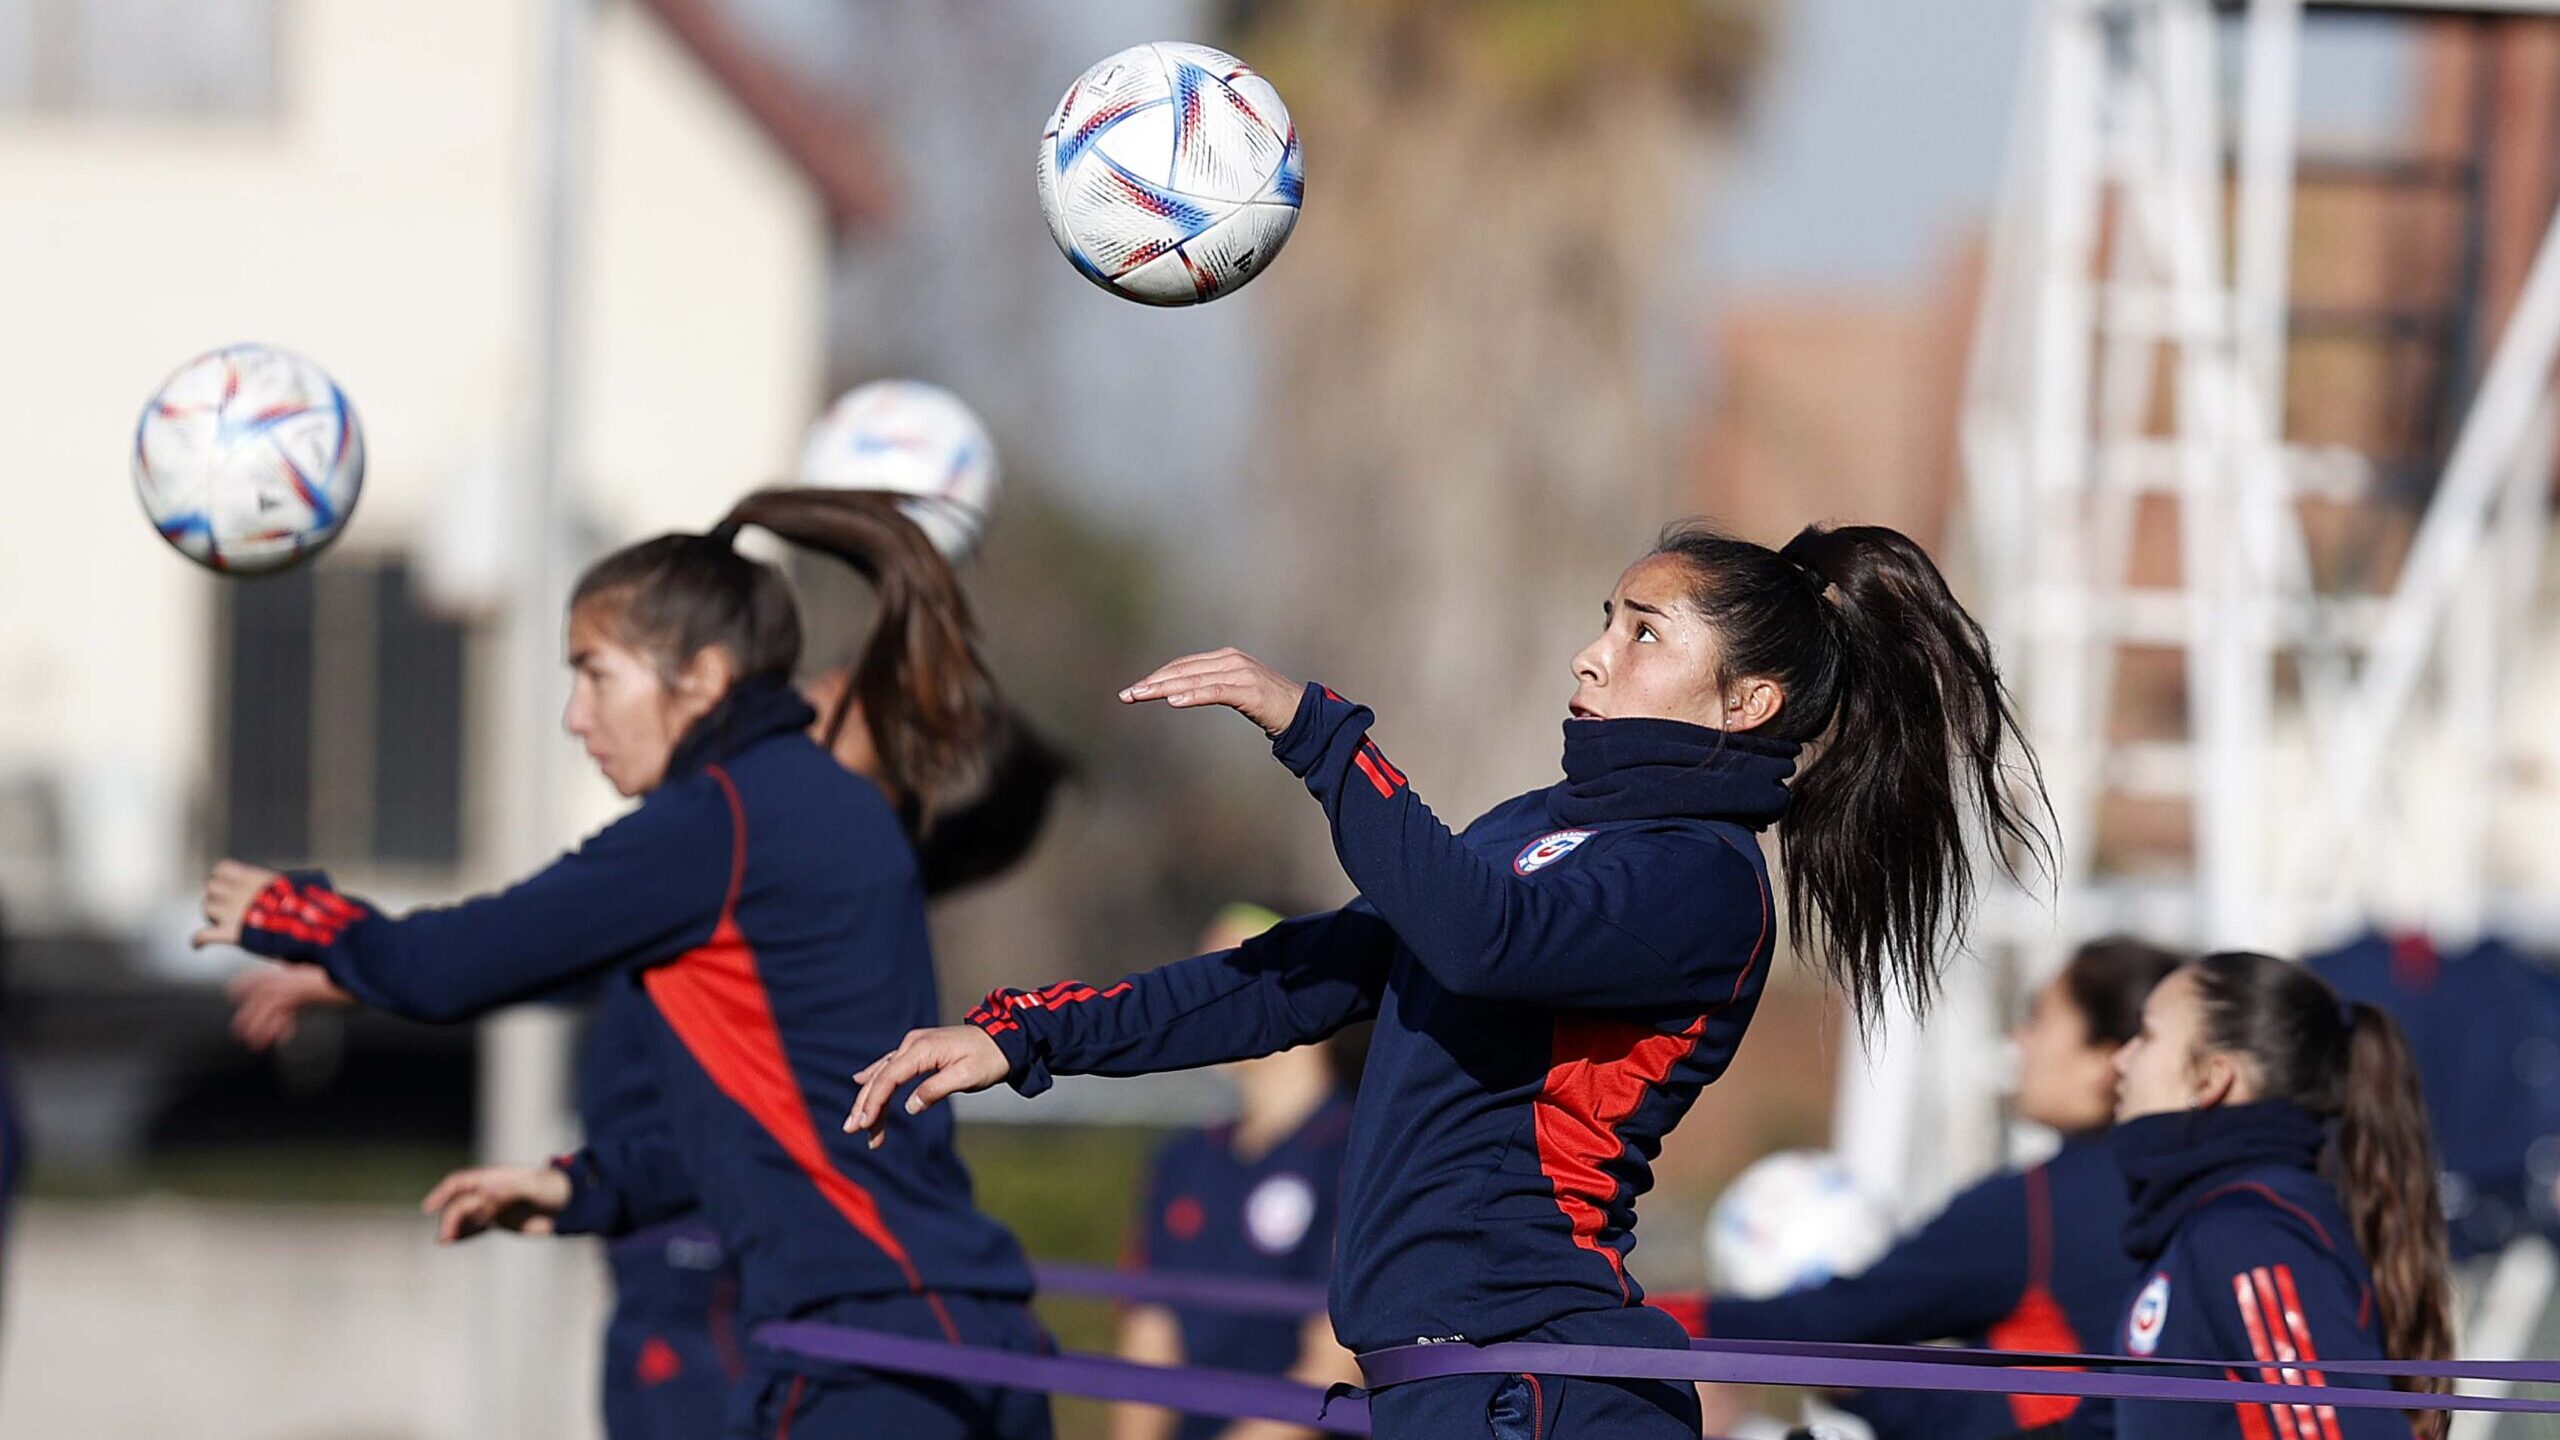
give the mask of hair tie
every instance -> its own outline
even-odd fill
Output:
[[[733,550],[742,526],[738,521],[723,519],[702,537],[706,542],[715,545],[723,550]]]
[[[2339,1017],[2344,1030],[2351,1036],[2357,1027],[2359,1006],[2352,1000],[2341,998],[2339,1005]]]
[[[1777,552],[1779,559],[1791,568],[1794,572],[1809,588],[1817,599],[1822,598],[1832,587],[1832,582],[1810,563],[1786,550]]]

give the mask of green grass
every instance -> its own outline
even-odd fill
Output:
[[[1032,1256],[1043,1260],[1110,1263],[1118,1258],[1134,1215],[1140,1175],[1162,1132],[1135,1128],[1007,1126],[963,1126],[959,1145],[977,1183],[980,1206],[1012,1227]],[[1100,1301],[1045,1297],[1037,1304],[1041,1315],[1065,1350],[1110,1352],[1116,1339],[1112,1307]],[[1102,1440],[1107,1407],[1091,1401],[1062,1396],[1055,1405],[1058,1440]]]

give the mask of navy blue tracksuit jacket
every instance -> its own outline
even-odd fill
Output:
[[[2400,1410],[2334,1408],[2316,1403],[2320,1385],[2389,1388],[2383,1379],[2318,1375],[2284,1366],[2294,1360],[2380,1361],[2385,1356],[2370,1273],[2339,1199],[2316,1169],[2327,1135],[2321,1120],[2286,1102],[2150,1115],[2119,1125],[2110,1133],[2132,1197],[2125,1246],[2141,1265],[2141,1279],[2121,1315],[2114,1350],[2126,1355],[2209,1359],[2226,1378],[2302,1385],[2306,1403],[2288,1406],[2119,1401],[2116,1430],[2123,1440],[2408,1440],[2413,1428]]]
[[[813,713],[785,684],[745,681],[679,746],[663,783],[630,812],[542,872],[498,894],[391,918],[304,875],[280,878],[249,909],[243,945],[272,958],[318,963],[362,1002],[415,1018],[453,1022],[593,976],[644,1037],[666,1126],[602,1138],[567,1163],[575,1189],[562,1229],[620,1234],[700,1206],[741,1267],[740,1325],[818,1312],[848,1298],[900,1298],[924,1328],[954,1335],[944,1292],[1005,1301],[1028,1297],[1032,1278],[1013,1236],[975,1208],[944,1109],[915,1120],[896,1145],[873,1151],[838,1129],[854,1095],[851,1074],[939,1016],[916,859],[886,798],[803,735]]]
[[[2126,1188],[2104,1133],[2068,1138],[2053,1159],[2031,1169],[1999,1173],[1969,1188],[1865,1271],[1767,1300],[1710,1297],[1686,1308],[1675,1299],[1661,1301],[1697,1335],[1716,1338],[1912,1344],[1945,1340],[2016,1351],[2080,1353],[2107,1351],[2140,1271],[2123,1249]],[[1873,1426],[1879,1440],[1977,1440],[2066,1421],[2071,1436],[2105,1436],[2113,1429],[2106,1402],[2053,1397],[1873,1390],[1857,1392],[1842,1404]]]
[[[1568,723],[1565,783],[1503,803],[1457,836],[1441,824],[1369,735],[1371,712],[1312,685],[1274,751],[1324,806],[1340,861],[1361,897],[1340,911],[1293,920],[1236,949],[1179,962],[1100,989],[1075,983],[994,994],[972,1015],[1013,1061],[1016,1088],[1034,1094],[1056,1073],[1128,1074],[1203,1065],[1286,1049],[1372,1015],[1378,1021],[1348,1140],[1330,1310],[1339,1337],[1360,1352],[1429,1338],[1685,1345],[1678,1322],[1646,1305],[1627,1267],[1635,1214],[1662,1137],[1731,1060],[1761,992],[1776,932],[1756,831],[1783,812],[1795,748],[1658,719]],[[1393,1391],[1380,1397],[1381,1434],[1389,1434]]]

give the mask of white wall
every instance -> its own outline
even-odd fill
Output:
[[[141,518],[124,467],[140,403],[167,372],[202,350],[247,337],[293,346],[326,364],[353,397],[368,435],[371,472],[347,548],[407,548],[426,524],[487,526],[499,508],[457,498],[506,484],[531,395],[532,167],[540,7],[517,0],[333,0],[290,6],[283,104],[274,123],[184,124],[55,117],[0,123],[0,426],[9,437],[10,526],[0,527],[0,769],[47,768],[139,793],[174,884],[178,817],[208,763],[212,579],[165,549]],[[813,198],[728,99],[629,4],[600,12],[591,74],[590,163],[569,453],[607,539],[711,519],[733,491],[780,472],[820,394],[826,229]]]
[[[565,1310],[580,1340],[560,1347],[570,1364],[558,1384],[582,1399],[594,1393],[603,1315],[602,1255],[594,1242],[489,1237],[449,1251],[432,1245],[425,1219],[399,1209],[282,1209],[148,1200],[114,1205],[34,1204],[13,1221],[4,1346],[0,1344],[0,1435],[65,1440],[475,1440],[484,1434],[474,1407],[491,1269],[502,1247],[549,1244],[577,1250]],[[571,1440],[596,1433],[592,1404],[577,1404]]]

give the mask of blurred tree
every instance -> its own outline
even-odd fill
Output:
[[[1685,502],[1682,458],[1697,361],[1697,211],[1765,46],[1767,0],[1258,0],[1233,6],[1235,46],[1278,84],[1307,143],[1308,205],[1278,274],[1257,288],[1272,352],[1254,492],[1275,542],[1268,607],[1274,662],[1311,671],[1381,711],[1383,741],[1453,823],[1555,774],[1571,656],[1596,632],[1608,586]],[[1309,855],[1305,879],[1320,885],[1330,861]]]

